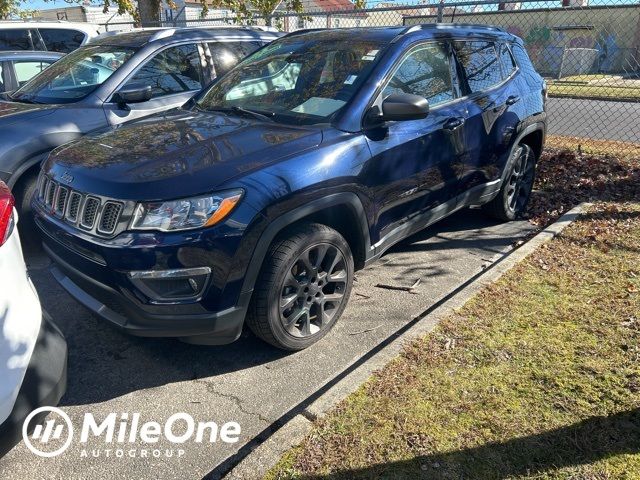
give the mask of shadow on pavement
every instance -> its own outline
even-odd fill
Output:
[[[537,434],[496,443],[491,443],[463,450],[416,457],[408,460],[375,465],[369,468],[346,470],[327,475],[311,475],[295,477],[306,480],[337,479],[377,479],[382,478],[405,479],[441,479],[464,478],[479,480],[489,479],[496,480],[525,476],[537,477],[545,473],[566,467],[575,467],[596,462],[615,455],[640,453],[640,408],[606,416],[592,417],[571,425]],[[607,475],[601,477],[594,473],[594,478],[611,478]]]
[[[135,391],[177,382],[214,377],[274,362],[290,354],[269,346],[247,332],[235,343],[223,346],[199,346],[185,344],[174,339],[140,338],[127,335],[100,321],[69,297],[48,272],[47,261],[42,252],[30,247],[25,252],[33,280],[38,290],[41,302],[65,335],[69,346],[68,381],[67,393],[61,402],[63,406],[91,404],[106,401]],[[471,230],[468,240],[442,240],[437,248],[478,248],[499,250],[513,241],[512,237],[484,239],[476,237],[475,230],[496,224],[476,211],[466,210],[440,222],[394,247],[391,254],[434,248],[420,242],[442,234]],[[422,267],[431,275],[445,275],[447,271]],[[371,268],[384,268],[384,260]],[[406,268],[416,267],[415,262],[406,264]],[[388,254],[385,258],[393,260],[394,255]]]

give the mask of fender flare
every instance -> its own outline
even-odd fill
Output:
[[[541,131],[543,136],[543,147],[544,145],[544,139],[546,135],[546,127],[544,121],[540,120],[530,124],[520,131],[515,137],[509,150],[509,155],[500,179],[502,184],[505,180],[510,166],[513,161],[513,152],[516,147],[524,137],[532,133],[537,131]]]
[[[298,207],[279,216],[268,225],[262,233],[256,245],[244,277],[239,303],[248,306],[254,286],[269,248],[277,235],[290,225],[308,216],[331,207],[344,206],[351,209],[358,222],[358,228],[362,236],[362,246],[366,258],[371,252],[368,222],[362,202],[354,192],[343,192],[328,195],[314,200],[302,206]]]
[[[15,186],[23,175],[26,172],[34,166],[46,159],[49,154],[52,150],[46,150],[48,151],[38,153],[30,157],[22,162],[18,169],[12,173],[8,180],[7,185],[11,188],[15,187]]]

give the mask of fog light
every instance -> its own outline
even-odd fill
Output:
[[[132,283],[145,295],[155,302],[174,302],[191,300],[196,301],[200,298],[208,282],[211,272],[210,267],[198,267],[194,268],[165,270],[139,271],[134,271],[127,273]]]

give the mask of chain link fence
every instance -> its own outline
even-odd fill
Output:
[[[378,3],[375,8],[355,9],[349,0],[332,0],[330,10],[319,8],[324,2],[309,0],[303,15],[278,10],[268,19],[255,15],[250,18],[238,18],[231,11],[211,10],[206,18],[200,18],[200,6],[184,7],[179,11],[166,10],[161,21],[151,26],[178,27],[251,25],[264,26],[268,25],[287,32],[308,28],[350,28],[380,26],[407,26],[432,23],[471,23],[495,25],[522,38],[538,72],[546,78],[549,86],[549,134],[553,137],[569,138],[578,143],[599,142],[609,147],[612,153],[628,153],[640,156],[640,3],[620,3],[626,0],[572,0],[541,1],[523,0],[493,0],[400,4],[396,2]],[[132,29],[132,24],[107,24],[109,30]]]

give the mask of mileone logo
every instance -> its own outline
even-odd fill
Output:
[[[80,431],[79,443],[83,445],[79,456],[154,457],[184,456],[184,449],[163,448],[144,448],[139,445],[175,444],[182,445],[188,442],[203,443],[215,443],[219,441],[232,444],[238,442],[242,429],[237,422],[229,422],[219,425],[214,421],[196,422],[190,414],[182,412],[173,414],[162,424],[155,421],[143,421],[141,414],[124,412],[119,414],[111,413],[97,421],[92,413],[85,413]],[[52,407],[42,407],[29,414],[23,425],[23,438],[27,446],[34,454],[44,457],[53,457],[62,453],[72,444],[74,428],[68,415],[60,409]],[[44,425],[36,425],[29,436],[29,425],[35,414],[48,414],[48,419]],[[89,442],[93,446],[96,442],[100,442],[111,448],[85,448]]]

